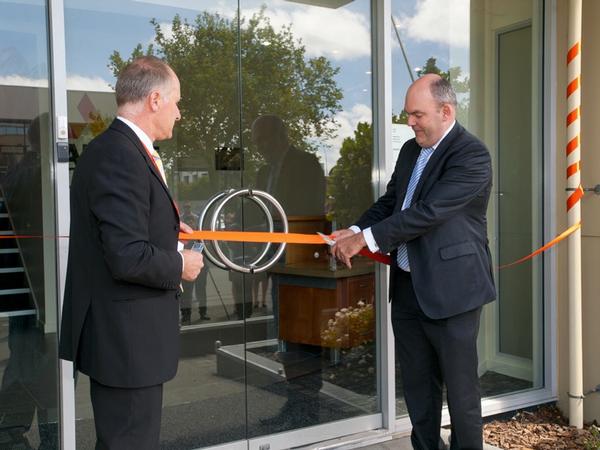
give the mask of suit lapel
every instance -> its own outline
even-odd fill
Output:
[[[462,132],[463,128],[456,122],[453,129],[450,132],[442,141],[431,156],[419,180],[412,198],[411,205],[420,198],[420,194],[425,184],[435,181],[431,179],[431,174],[437,167],[441,158],[446,152],[457,137]]]
[[[140,153],[146,162],[149,169],[164,189],[169,198],[177,216],[179,216],[179,212],[176,204],[156,165],[150,158],[150,156],[141,141],[132,129],[124,123],[118,119],[115,119],[109,127],[114,130],[124,134],[131,142]]]

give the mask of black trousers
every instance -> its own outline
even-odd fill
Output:
[[[480,385],[477,371],[478,363],[476,343],[479,327],[481,307],[446,319],[433,320],[427,317],[420,308],[413,288],[410,273],[397,270],[394,286],[392,309],[392,323],[395,337],[396,351],[402,374],[404,395],[413,428],[411,438],[414,450],[435,450],[439,449],[443,385],[446,384],[448,405],[452,426],[450,450],[483,449]]]
[[[96,450],[131,450],[135,449],[158,450],[161,420],[163,384],[141,388],[116,388],[103,385],[90,378],[90,390],[97,437]]]

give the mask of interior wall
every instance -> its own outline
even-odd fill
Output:
[[[582,255],[583,339],[584,391],[591,389],[600,384],[600,359],[598,355],[598,342],[600,342],[600,328],[597,322],[600,315],[600,279],[598,275],[600,260],[600,196],[588,191],[582,200]],[[595,79],[600,69],[600,61],[597,57],[600,51],[600,29],[597,25],[597,19],[600,15],[600,3],[596,0],[583,0],[582,68],[581,85],[582,92],[581,147],[582,187],[592,187],[600,183],[600,130],[598,124],[600,117],[600,87]],[[564,180],[566,167],[564,153],[566,141],[564,123],[567,112],[564,92],[566,91],[566,68],[564,64],[567,47],[567,25],[568,15],[567,2],[557,1],[557,24],[557,121],[559,125],[556,130],[557,152],[557,200],[556,211],[558,232],[566,228]],[[568,414],[569,358],[568,343],[568,283],[566,274],[567,244],[562,244],[559,249],[559,260],[557,282],[558,287],[559,405],[564,412]],[[600,420],[600,394],[593,394],[584,399],[584,421]]]

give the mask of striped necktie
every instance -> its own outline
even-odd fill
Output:
[[[165,173],[163,164],[160,156],[158,152],[152,147],[149,152],[153,159],[156,166],[160,173],[165,184],[166,185],[168,186]]]
[[[431,148],[422,148],[410,178],[409,182],[401,210],[407,209],[410,205],[416,188],[423,171],[426,166],[428,161],[434,150],[435,149]],[[397,259],[398,266],[405,271],[410,271],[407,246],[406,243],[401,243],[398,248]]]

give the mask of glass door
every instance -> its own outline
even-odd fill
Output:
[[[268,217],[273,217],[273,231],[282,231],[282,219],[266,200],[264,207],[251,196],[239,195],[221,205],[225,192],[249,188],[271,194],[285,209],[290,231],[312,234],[349,226],[373,200],[373,160],[371,66],[371,2],[367,0],[328,2],[199,1],[195,2],[112,0],[105,2],[65,0],[65,25],[71,170],[89,142],[109,125],[116,115],[113,87],[119,70],[131,57],[152,52],[169,63],[181,79],[181,118],[172,140],[156,143],[166,170],[169,188],[177,201],[184,221],[194,228],[209,228],[214,220],[216,230],[269,231]],[[211,255],[197,282],[185,284],[180,306],[182,348],[177,376],[164,386],[162,447],[184,449],[221,445],[252,446],[252,440],[279,433],[375,414],[379,411],[375,330],[375,264],[360,259],[351,272],[338,266],[329,258],[326,245],[290,245],[270,270],[250,275],[226,269],[213,243],[206,242]],[[80,376],[76,388],[77,449],[92,449],[95,441],[88,379]],[[275,256],[277,246],[220,242],[219,247],[229,261],[245,267],[260,266]],[[315,433],[284,437],[281,445],[270,437],[271,448],[306,444],[345,433],[339,424]]]
[[[55,206],[54,190],[45,188],[51,186],[54,159],[49,81],[48,13],[47,1],[0,1],[0,132],[0,447],[14,449],[52,449],[58,446],[57,347],[55,240],[40,237],[55,235]]]

